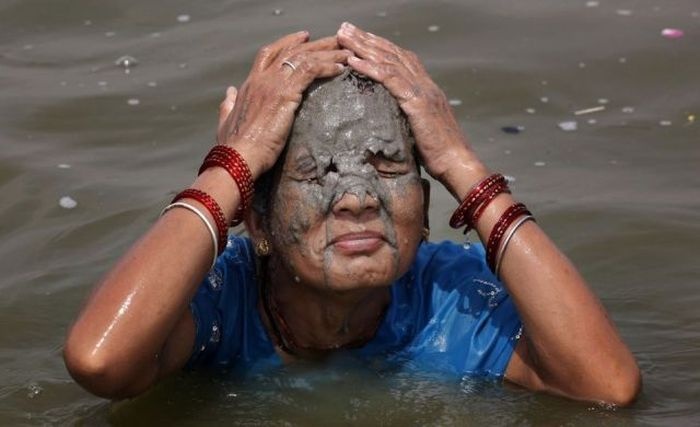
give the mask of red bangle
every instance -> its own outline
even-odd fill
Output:
[[[504,176],[500,174],[493,174],[476,184],[468,193],[463,201],[453,214],[449,223],[451,227],[458,228],[466,224],[473,228],[474,223],[473,218],[474,210],[480,206],[483,201],[488,190],[494,186],[499,185],[505,185],[507,189],[507,182]]]
[[[478,205],[471,216],[471,220],[467,224],[467,226],[464,231],[464,235],[472,229],[476,227],[476,224],[490,203],[499,195],[503,193],[511,193],[507,183],[499,183],[492,187],[484,193],[482,197],[477,201]]]
[[[519,217],[523,215],[532,215],[527,209],[525,205],[521,203],[515,203],[506,209],[494,226],[489,236],[486,251],[486,259],[489,266],[494,273],[495,271],[495,258],[503,236],[512,223]]]
[[[235,214],[231,224],[233,226],[240,224],[243,219],[243,215],[250,205],[254,191],[251,171],[242,156],[234,149],[225,145],[216,145],[210,150],[198,172],[200,174],[208,168],[216,166],[221,167],[227,171],[237,185],[240,192],[241,201]]]
[[[190,188],[178,193],[171,202],[171,204],[185,198],[189,198],[197,201],[203,205],[209,212],[214,219],[217,227],[218,235],[218,248],[219,254],[225,249],[228,235],[228,227],[226,223],[224,212],[213,197],[201,190]]]

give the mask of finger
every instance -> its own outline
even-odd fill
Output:
[[[289,34],[261,48],[254,62],[254,67],[261,70],[267,68],[272,63],[273,63],[281,51],[300,45],[308,40],[309,34],[307,31],[300,31],[300,32]]]
[[[353,69],[384,85],[397,100],[401,104],[415,99],[418,94],[417,85],[413,84],[413,79],[410,78],[402,67],[391,64],[378,64],[374,62],[353,57],[348,58],[348,65]]]
[[[337,36],[333,36],[325,37],[311,42],[307,42],[297,46],[293,49],[296,51],[309,51],[332,50],[338,50],[339,48]]]
[[[344,49],[342,50],[319,51],[311,52],[299,52],[290,57],[280,65],[288,76],[298,76],[299,74],[314,73],[315,67],[317,63],[324,63],[340,65],[342,71],[342,65],[347,63],[347,58],[352,56],[352,52]],[[289,62],[295,67],[288,66]]]
[[[237,89],[232,86],[227,88],[225,99],[221,103],[219,107],[219,118],[218,127],[220,131],[225,122],[233,109],[235,105],[235,101],[237,96]]]

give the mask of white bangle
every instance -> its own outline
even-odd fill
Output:
[[[501,246],[498,251],[496,258],[495,274],[498,279],[499,277],[499,272],[501,264],[502,259],[509,242],[519,227],[526,222],[530,220],[534,221],[534,217],[531,215],[525,215],[513,224],[510,228]]]
[[[203,222],[207,228],[211,236],[213,244],[213,259],[212,263],[211,268],[214,268],[218,255],[218,242],[216,234],[212,225],[206,217],[200,210],[193,206],[187,203],[183,202],[177,202],[169,205],[164,208],[159,216],[163,216],[169,210],[177,207],[181,207],[186,209],[196,214]]]

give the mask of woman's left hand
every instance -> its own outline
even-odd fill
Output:
[[[455,161],[459,161],[468,170],[473,171],[474,177],[480,178],[486,175],[486,168],[482,165],[469,145],[454,116],[444,93],[432,80],[415,54],[399,47],[388,40],[362,30],[348,23],[343,23],[337,33],[339,45],[353,52],[355,56],[348,59],[348,65],[358,72],[367,76],[383,84],[396,99],[408,118],[425,168],[429,174],[440,181],[449,188],[453,187],[449,174],[454,169]]]

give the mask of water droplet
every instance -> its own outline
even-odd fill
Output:
[[[28,398],[32,399],[38,396],[43,390],[37,383],[33,382],[27,386],[28,391],[27,396]]]
[[[579,124],[575,121],[564,121],[559,123],[558,122],[558,127],[562,130],[568,132],[576,131]]]
[[[140,104],[140,100],[137,98],[131,98],[127,100],[127,104],[131,106],[137,106]]]
[[[616,9],[616,14],[620,16],[630,16],[633,14],[632,10],[626,9],[618,9],[617,11]]]
[[[508,183],[514,183],[516,180],[516,178],[512,176],[508,175],[504,175],[504,177]]]
[[[597,120],[592,118],[593,119],[588,119],[587,123],[593,125],[597,123]]]
[[[24,50],[32,50],[34,46],[31,44],[25,44],[23,47]]]
[[[450,99],[448,102],[450,106],[461,106],[462,104],[462,100],[460,99]]]
[[[634,113],[635,110],[634,107],[628,106],[626,106],[621,109],[621,111],[624,113],[629,114]]]
[[[295,275],[294,278],[293,277],[295,283],[300,283],[301,281],[300,277]]]
[[[128,55],[123,55],[115,60],[115,65],[124,69],[125,73],[129,73],[131,68],[137,65],[140,62],[132,56]]]
[[[549,102],[549,98],[547,97],[541,97],[540,100],[542,103],[547,103]]]
[[[624,64],[627,63],[627,58],[625,57],[620,57],[618,60],[618,61],[620,64]]]
[[[155,87],[157,86],[157,82],[153,81],[151,81],[147,83],[147,86],[150,87]]]
[[[57,167],[60,169],[70,169],[71,167],[71,165],[69,164],[62,163],[57,165]]]
[[[609,103],[609,100],[605,98],[599,98],[597,101],[598,104],[605,105]]]
[[[65,87],[67,86],[67,82],[66,81],[62,81],[58,84],[60,84],[60,86]]]
[[[527,108],[526,107],[525,112],[529,114],[534,114],[536,113],[536,109],[534,108]]]
[[[382,18],[386,17],[387,16],[387,12],[385,11],[380,11],[376,13],[376,16]]]
[[[661,120],[660,122],[659,120],[659,125],[662,126],[667,127],[672,125],[672,121],[668,120]]]
[[[586,67],[586,64],[583,62],[579,62],[578,65],[578,67],[582,69]]]
[[[186,14],[182,14],[177,16],[177,21],[180,23],[185,23],[189,22],[191,18],[190,15]]]
[[[76,207],[77,203],[74,199],[69,196],[64,196],[59,199],[59,205],[63,208],[68,209],[72,209]]]
[[[277,8],[273,10],[273,15],[276,16],[280,16],[284,13],[283,9],[279,8]]]
[[[161,33],[159,32],[154,32],[149,35],[154,38],[159,38],[161,35]]]
[[[228,392],[227,397],[231,398],[235,398],[238,397],[237,393],[229,393]]]
[[[113,31],[109,31],[104,33],[105,37],[114,37],[116,34],[117,33]]]
[[[97,84],[100,87],[106,87],[108,83],[105,81],[98,81]]]
[[[85,20],[83,23],[84,26],[90,26],[92,25],[92,21],[90,20]]]
[[[427,28],[429,32],[436,32],[440,30],[440,27],[437,25],[431,25],[427,27]]]
[[[183,69],[187,68],[188,64],[186,63],[182,63],[178,64],[178,67],[181,69]]]
[[[538,167],[542,167],[546,165],[546,162],[542,161],[536,161],[535,163],[534,161],[534,166]]]
[[[593,8],[600,6],[598,1],[589,1],[587,2],[586,3],[586,7]]]
[[[548,85],[548,81],[546,80],[542,80],[541,83],[542,86],[546,86]]]

